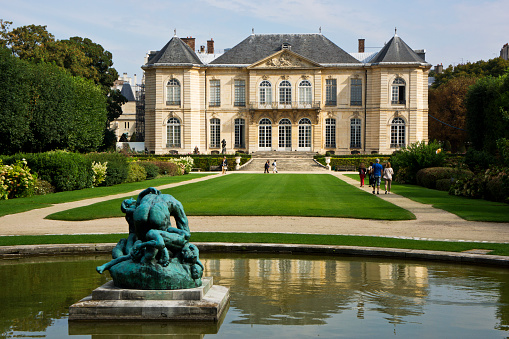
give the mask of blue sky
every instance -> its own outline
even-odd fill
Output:
[[[503,45],[509,41],[509,1],[505,0],[422,0],[353,1],[331,0],[155,0],[90,0],[84,1],[66,0],[0,0],[0,18],[12,22],[14,27],[32,24],[43,25],[58,39],[66,39],[73,36],[87,37],[113,53],[114,66],[120,74],[127,72],[129,76],[142,74],[140,67],[148,50],[160,50],[172,37],[176,28],[178,37],[192,36],[196,38],[196,46],[205,45],[210,38],[214,38],[216,51],[233,47],[251,34],[252,28],[258,33],[318,33],[321,26],[322,34],[348,52],[356,52],[358,38],[366,38],[366,46],[381,48],[394,34],[394,27],[398,29],[398,34],[412,49],[427,49],[426,60],[433,65],[442,63],[444,67],[469,61],[487,60],[498,56]],[[369,48],[365,51],[377,50]]]

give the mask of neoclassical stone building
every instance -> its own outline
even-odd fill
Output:
[[[221,141],[225,139],[227,152],[292,151],[333,152],[337,154],[366,153],[390,153],[409,143],[428,140],[428,108],[427,81],[430,65],[424,59],[424,51],[413,51],[397,34],[378,52],[349,54],[321,34],[253,34],[221,55],[213,54],[213,41],[208,41],[207,53],[201,46],[201,51],[195,52],[194,39],[173,37],[160,51],[150,53],[143,68],[145,72],[145,145],[149,152],[159,154],[175,151],[179,153],[192,153],[196,146],[202,154],[221,150]]]

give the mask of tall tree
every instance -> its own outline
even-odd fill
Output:
[[[509,68],[509,61],[498,57],[486,61],[482,60],[472,63],[461,64],[454,66],[450,65],[439,74],[435,73],[431,75],[435,77],[435,81],[432,88],[436,88],[452,79],[459,77],[469,77],[478,78],[488,76],[498,77],[506,73]]]
[[[473,77],[456,77],[434,89],[430,89],[428,98],[430,119],[428,121],[428,131],[429,139],[443,142],[447,141],[451,142],[452,150],[455,151],[466,142],[468,137],[466,129],[466,109],[464,101],[469,87],[475,83],[477,79]]]

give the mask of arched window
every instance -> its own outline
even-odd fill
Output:
[[[210,147],[213,148],[219,148],[220,146],[220,119],[216,118],[212,118],[211,120],[210,118]]]
[[[391,104],[398,104],[402,105],[406,104],[406,84],[403,78],[398,77],[393,81],[392,86]]]
[[[361,148],[361,119],[355,118],[354,118],[350,120],[350,148]]]
[[[279,85],[279,103],[283,105],[291,105],[292,99],[292,87],[290,82],[286,80],[283,80]]]
[[[271,105],[272,103],[272,87],[270,82],[266,80],[265,80],[260,83],[259,88],[259,96],[260,104],[263,105]]]
[[[397,117],[392,120],[391,125],[391,143],[390,147],[397,148],[404,147],[405,145],[405,121],[401,118]]]
[[[240,148],[245,148],[245,119],[239,118],[234,120],[235,132],[235,146],[233,147]]]
[[[309,80],[302,80],[299,84],[299,104],[302,105],[307,105],[305,106],[311,105],[312,101],[312,86]]]
[[[279,131],[278,148],[281,150],[286,150],[290,151],[292,146],[291,139],[291,134],[292,128],[290,119],[284,118],[279,121]]]
[[[180,84],[178,80],[176,79],[170,79],[167,84],[166,88],[167,92],[167,96],[166,103],[168,105],[180,105]]]
[[[327,118],[325,121],[325,147],[330,148],[335,148],[336,146],[336,119],[332,118]]]
[[[181,147],[181,127],[179,119],[173,117],[168,119],[167,124],[167,147]]]
[[[299,122],[298,131],[298,139],[299,137],[298,145],[299,149],[304,151],[311,150],[311,123],[310,119],[306,118],[302,118]]]
[[[271,131],[272,133],[272,123],[268,118],[264,118],[260,120],[259,125],[259,150],[271,150],[272,144]]]

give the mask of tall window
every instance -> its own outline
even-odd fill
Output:
[[[220,119],[214,118],[210,120],[210,147],[213,148],[219,148],[220,146]]]
[[[272,102],[272,89],[271,84],[269,81],[265,80],[260,83],[259,88],[259,94],[260,104],[265,105],[270,105]]]
[[[310,105],[311,105],[312,99],[312,87],[311,83],[307,80],[304,80],[299,83],[299,104]]]
[[[239,118],[234,120],[235,130],[235,143],[234,147],[239,148],[245,148],[245,120],[241,118]]]
[[[279,103],[284,105],[291,104],[292,100],[292,87],[290,82],[286,80],[283,80],[279,85]]]
[[[262,150],[270,150],[272,145],[272,137],[271,139],[272,134],[271,132],[272,128],[272,124],[270,120],[266,118],[264,118],[260,120],[259,125],[259,149]]]
[[[330,148],[335,148],[336,146],[336,119],[331,118],[327,118],[325,121],[325,147]]]
[[[298,147],[302,149],[309,149],[310,151],[311,145],[311,121],[307,118],[303,118],[299,120],[298,132],[298,136],[299,138],[298,143]]]
[[[176,79],[170,79],[167,84],[167,95],[166,104],[169,105],[180,105],[180,84],[178,80]]]
[[[245,80],[235,80],[234,83],[234,98],[235,98],[234,102],[234,106],[244,106],[246,105],[245,98],[246,98],[245,91]]]
[[[181,147],[181,127],[179,119],[175,118],[169,118],[167,122],[167,147]]]
[[[353,106],[361,106],[362,104],[362,79],[356,78],[352,78],[351,81],[351,93],[350,91],[351,96],[351,100],[350,105]]]
[[[351,118],[350,139],[350,148],[361,148],[361,120],[357,118],[353,118],[352,120]]]
[[[405,100],[406,90],[406,85],[405,81],[401,78],[400,79],[399,77],[394,80],[392,84],[392,88],[391,103],[394,104],[406,104],[406,98]]]
[[[220,106],[220,81],[218,80],[210,80],[210,99],[209,106],[214,107]]]
[[[337,83],[336,79],[326,79],[326,98],[325,105],[330,106],[336,106],[337,104]]]
[[[390,147],[397,148],[406,146],[405,145],[405,123],[403,119],[398,117],[399,118],[394,118],[391,123],[391,143]]]
[[[291,150],[292,145],[291,142],[291,132],[292,128],[290,120],[286,118],[279,120],[279,134],[278,147],[281,149]]]

